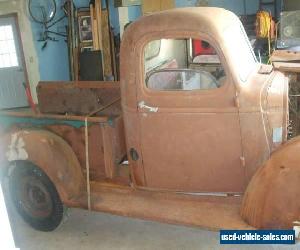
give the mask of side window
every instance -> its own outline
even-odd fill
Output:
[[[145,46],[144,53],[145,80],[147,88],[154,90],[174,90],[179,91],[215,89],[221,87],[225,82],[226,77],[225,72],[220,62],[220,60],[214,49],[208,42],[201,40],[189,39],[164,39],[151,41]]]

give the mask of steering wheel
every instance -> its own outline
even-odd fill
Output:
[[[216,69],[217,70],[211,73],[217,80],[224,76],[225,76],[225,72],[223,68],[219,68],[219,67]]]

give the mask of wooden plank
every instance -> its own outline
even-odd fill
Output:
[[[164,10],[171,9],[175,7],[174,4],[174,0],[150,0],[152,1],[147,0],[143,0],[142,3],[142,9],[143,15],[149,14],[155,12]]]
[[[92,4],[90,4],[90,10],[91,22],[92,28],[93,44],[93,48],[94,50],[98,50],[99,49],[98,44],[98,34],[95,32],[97,31],[96,27],[97,27],[96,23],[95,18],[94,8]]]
[[[160,8],[161,12],[162,10],[166,10],[171,9],[175,7],[174,2],[174,0],[161,0],[161,4]]]
[[[67,33],[68,46],[69,64],[69,75],[71,80],[73,80],[74,73],[73,69],[73,46],[72,29],[73,24],[72,13],[71,9],[73,8],[73,7],[70,1],[69,3],[68,1],[67,6],[68,6],[67,10],[68,24],[68,35]]]
[[[110,28],[111,38],[111,48],[112,56],[111,54],[112,58],[112,64],[113,70],[114,80],[118,80],[118,75],[117,70],[116,59],[115,48],[114,35],[112,30]]]
[[[72,76],[71,80],[74,80],[75,78],[75,71],[74,56],[73,51],[76,46],[76,40],[75,36],[76,38],[75,31],[75,11],[73,3],[73,2],[74,1],[70,2],[71,14],[71,30],[72,46],[71,51],[73,55],[72,58]]]
[[[279,70],[280,71],[285,72],[289,72],[300,73],[300,63],[282,62],[273,62],[273,64],[274,68]]]
[[[113,32],[110,23],[110,7],[109,0],[105,0],[107,9],[108,18],[108,26],[110,39],[110,46],[112,65],[112,69],[115,82],[118,79],[117,70],[116,60],[115,49],[114,33]],[[141,4],[141,0],[140,0],[140,4]]]
[[[43,113],[63,114],[88,115],[97,110],[104,109],[109,105],[110,105],[112,101],[120,99],[120,89],[113,87],[108,87],[102,88],[101,84],[94,85],[94,87],[81,85],[80,86],[71,82],[63,84],[52,83],[46,82],[39,82],[37,89],[37,93],[39,104],[40,111]],[[111,115],[116,115],[121,114],[121,109],[114,109]]]
[[[95,14],[97,22],[98,38],[99,45],[99,49],[102,50],[102,31],[101,26],[102,18],[102,14],[101,1],[99,0],[95,0]]]
[[[99,50],[101,50],[103,49],[102,42],[102,29],[101,25],[102,19],[102,13],[101,0],[95,0],[95,13],[97,24],[98,40]],[[103,51],[102,54],[101,58],[102,64],[102,69],[103,76],[105,76],[104,71],[104,60]]]
[[[275,50],[272,54],[272,55],[270,59],[273,62],[282,61],[280,62],[296,61],[300,61],[300,52],[291,51],[287,50]]]
[[[78,54],[79,56],[78,52],[79,48],[77,47],[73,49],[74,61],[74,77],[76,82],[79,78],[79,65]]]
[[[142,3],[142,9],[143,15],[145,15],[153,12],[160,11],[160,0],[150,0],[152,1],[147,0],[143,0]]]
[[[95,40],[93,41],[95,45],[94,51],[95,50],[100,50],[100,47],[98,37],[99,39],[98,35],[97,20],[95,19],[93,20],[94,28],[93,32],[95,35]]]
[[[104,71],[104,75],[107,76],[111,76],[113,75],[112,70],[112,60],[111,51],[110,36],[109,29],[108,12],[107,10],[103,10],[102,13],[102,48],[104,64],[103,65]]]

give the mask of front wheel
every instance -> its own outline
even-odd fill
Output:
[[[9,180],[9,187],[11,198],[18,212],[24,220],[34,228],[41,231],[52,231],[59,226],[63,218],[64,208],[57,191],[54,185],[45,173],[40,168],[29,162],[22,162],[16,162],[16,165],[12,171]]]

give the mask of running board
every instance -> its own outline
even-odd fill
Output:
[[[195,196],[184,194],[165,192],[159,192],[136,190],[125,187],[105,186],[98,183],[91,183],[91,210],[129,217],[151,220],[173,224],[178,224],[199,227],[212,230],[227,229],[254,229],[242,220],[239,213],[242,196],[205,196],[199,195]],[[87,208],[87,198],[83,197],[78,201],[67,202],[69,206]]]

